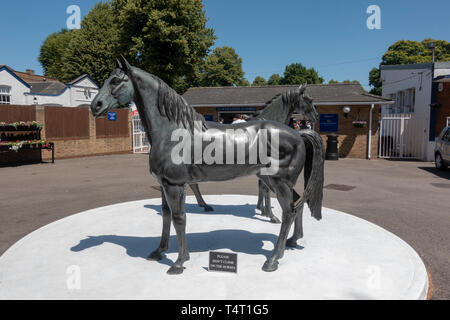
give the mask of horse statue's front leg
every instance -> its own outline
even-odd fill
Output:
[[[264,187],[263,183],[261,179],[258,179],[258,199],[257,203],[256,208],[257,209],[261,211],[261,213],[263,212],[264,200]]]
[[[291,238],[287,239],[286,246],[291,248],[295,248],[297,245],[297,240],[303,238],[303,213],[304,205],[301,205],[300,207],[296,209],[296,216],[294,226],[294,232]]]
[[[271,205],[270,189],[269,188],[262,180],[259,180],[259,195],[262,195],[262,199],[264,202],[260,209],[257,203],[257,208],[261,210],[261,215],[270,218],[270,222],[279,224],[281,222],[273,213]],[[259,203],[260,200],[258,198],[258,203]]]
[[[186,190],[186,186],[181,186],[165,184],[163,186],[165,192],[168,205],[171,209],[173,225],[174,225],[176,231],[178,244],[179,254],[177,259],[168,271],[167,274],[181,274],[183,271],[183,266],[184,262],[190,259],[189,253],[187,249],[186,232],[186,221],[185,206]]]
[[[189,185],[192,190],[193,191],[196,198],[197,202],[199,206],[204,208],[205,212],[215,211],[214,210],[214,209],[205,202],[201,194],[199,189],[198,184],[191,184]]]
[[[289,231],[295,218],[296,214],[292,207],[293,203],[292,190],[287,184],[279,179],[267,178],[271,181],[270,185],[273,186],[279,202],[282,209],[282,222],[277,242],[271,256],[269,258],[264,264],[262,268],[264,271],[271,272],[277,270],[278,266],[278,260],[283,257]]]
[[[162,210],[163,226],[161,239],[159,247],[148,256],[146,260],[153,260],[158,261],[162,259],[162,253],[169,249],[170,228],[171,220],[171,212],[166,200],[164,192],[161,187],[162,201]]]

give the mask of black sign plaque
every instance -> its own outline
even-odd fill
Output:
[[[233,253],[216,252],[210,251],[209,260],[209,271],[211,271],[228,272],[237,273],[237,254]]]

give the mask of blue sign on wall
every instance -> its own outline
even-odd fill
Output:
[[[338,114],[321,114],[320,117],[320,132],[337,132],[338,130]]]
[[[115,112],[108,112],[108,120],[111,121],[117,121],[117,113]]]
[[[214,121],[214,119],[213,115],[204,115],[205,121]]]

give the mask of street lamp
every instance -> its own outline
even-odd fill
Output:
[[[349,106],[344,106],[342,110],[344,114],[344,117],[347,118],[349,113],[350,113],[351,109],[351,107]]]

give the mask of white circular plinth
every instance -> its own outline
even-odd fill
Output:
[[[176,276],[166,274],[167,269],[177,257],[177,245],[175,231],[171,229],[170,249],[165,258],[158,262],[146,260],[147,255],[157,247],[160,239],[162,224],[160,199],[154,199],[123,203],[82,212],[52,223],[28,235],[16,243],[0,257],[0,299],[425,299],[428,291],[427,274],[423,263],[417,254],[407,243],[384,229],[357,217],[329,209],[323,209],[323,218],[320,222],[312,218],[307,207],[304,214],[304,238],[299,240],[297,248],[286,251],[277,271],[269,273],[262,271],[261,267],[273,248],[281,225],[269,223],[266,218],[254,214],[257,197],[237,195],[205,196],[206,202],[214,207],[215,211],[209,213],[198,207],[194,197],[187,197],[187,239],[191,260],[185,263],[184,273]],[[209,250],[238,253],[238,274],[233,274],[208,271]],[[274,213],[281,218],[281,210],[277,201],[273,199]]]

